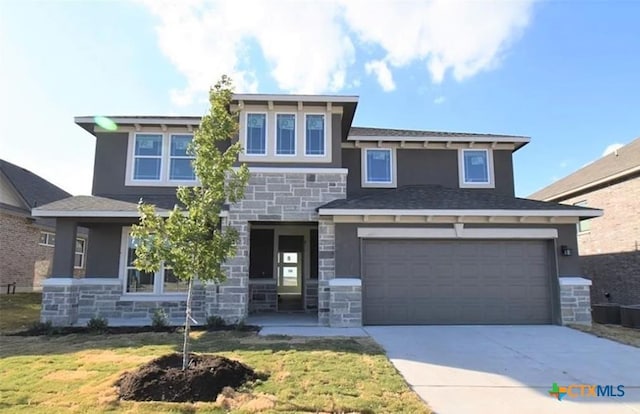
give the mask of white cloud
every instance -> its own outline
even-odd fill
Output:
[[[434,104],[439,105],[445,102],[446,101],[446,97],[444,96],[440,96],[436,98],[435,98],[433,102]]]
[[[475,2],[458,0],[409,0],[402,2],[391,0],[328,0],[315,2],[284,0],[266,2],[258,0],[213,1],[189,0],[178,2],[171,0],[140,0],[158,20],[156,31],[160,49],[187,80],[185,88],[172,90],[171,95],[176,104],[189,104],[198,94],[204,94],[210,85],[223,73],[232,75],[238,91],[250,92],[258,90],[258,78],[263,79],[264,73],[255,73],[261,63],[253,60],[258,51],[264,58],[270,75],[280,89],[290,92],[311,93],[340,90],[352,84],[349,75],[356,62],[356,46],[366,62],[364,71],[375,74],[382,88],[387,91],[395,89],[392,70],[414,64],[424,65],[432,81],[439,84],[449,72],[458,82],[498,65],[505,51],[529,23],[532,0]]]
[[[618,143],[615,143],[608,145],[605,149],[602,154],[603,157],[616,151],[622,147],[624,146],[624,144]]]
[[[394,91],[396,87],[393,78],[393,76],[387,65],[385,61],[379,60],[373,60],[365,64],[365,69],[367,74],[375,74],[378,82],[382,88],[386,92]]]

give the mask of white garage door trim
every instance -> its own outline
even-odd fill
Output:
[[[358,227],[357,232],[357,238],[363,238],[406,239],[511,239],[558,239],[558,229],[550,228],[464,228],[463,224],[457,223],[453,227],[433,228],[401,228],[397,227],[389,228],[380,228]]]

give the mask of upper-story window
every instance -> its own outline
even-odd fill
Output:
[[[321,156],[325,155],[325,116],[322,114],[306,114],[305,119],[305,155],[316,155]]]
[[[469,187],[494,188],[494,176],[492,154],[491,150],[483,149],[463,149],[459,151],[459,163],[460,187]]]
[[[244,150],[239,156],[239,162],[262,163],[315,164],[332,163],[332,146],[339,143],[332,143],[332,133],[331,122],[334,114],[340,113],[339,108],[335,107],[328,110],[326,106],[315,105],[307,106],[301,103],[287,104],[283,103],[277,104],[257,104],[243,105],[239,119],[239,140]]]
[[[163,138],[163,134],[136,134],[135,139],[134,168],[133,179],[138,180],[160,180],[161,176],[162,156]]]
[[[247,113],[246,132],[247,135],[246,140],[246,153],[252,155],[266,155],[267,148],[266,147],[267,115],[264,113]]]
[[[276,114],[276,155],[296,155],[296,114]]]
[[[133,134],[128,161],[126,185],[173,185],[194,183],[196,179],[193,167],[194,155],[188,151],[193,138],[193,134],[179,133],[161,133],[145,132]]]
[[[362,151],[362,187],[378,187],[387,188],[396,186],[396,173],[395,150],[391,148],[364,148]]]
[[[169,180],[181,180],[190,181],[195,180],[195,175],[193,167],[194,156],[188,152],[188,148],[194,136],[186,134],[171,134],[170,161]]]

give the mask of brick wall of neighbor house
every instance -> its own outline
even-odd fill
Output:
[[[16,282],[16,292],[23,292],[40,291],[44,280],[51,275],[54,247],[39,245],[41,231],[55,231],[52,229],[46,230],[30,222],[26,217],[3,213],[0,213],[0,267],[0,285]],[[84,276],[84,269],[74,269],[74,277]],[[6,293],[6,288],[0,288],[0,294]]]
[[[227,225],[236,229],[239,234],[236,257],[230,260],[227,266],[228,280],[219,288],[218,303],[211,312],[224,318],[228,321],[236,321],[246,317],[249,309],[248,301],[249,283],[249,221],[298,222],[319,222],[319,282],[320,287],[319,310],[319,321],[328,325],[328,281],[335,276],[334,244],[334,224],[329,220],[319,218],[316,208],[328,202],[346,197],[346,171],[337,168],[335,172],[307,173],[300,172],[252,173],[246,190],[244,199],[230,208]],[[327,291],[323,293],[324,286]]]
[[[624,304],[640,304],[640,176],[563,201],[563,203],[570,204],[586,201],[586,206],[604,209],[604,215],[590,220],[590,231],[578,234],[578,243],[581,265],[583,274],[592,279],[591,298],[593,303],[600,303],[609,301]],[[604,294],[609,293],[609,300]]]

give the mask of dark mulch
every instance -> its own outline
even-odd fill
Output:
[[[170,333],[183,332],[184,326],[172,326],[156,327],[150,326],[128,327],[108,327],[98,332],[87,327],[78,326],[76,327],[57,327],[41,323],[24,330],[6,334],[9,336],[40,336],[44,335],[51,336],[75,334],[129,334],[153,332],[166,332]],[[191,326],[191,331],[228,331],[257,332],[260,330],[260,326],[246,325],[225,325],[212,327],[202,326]]]
[[[221,356],[190,354],[190,367],[182,372],[182,353],[173,353],[153,360],[134,371],[124,373],[116,383],[120,398],[125,400],[150,401],[186,402],[197,401],[215,401],[219,393],[226,387],[237,388],[247,382],[257,380],[260,376],[249,367],[239,362]]]

